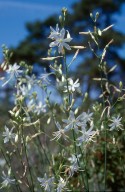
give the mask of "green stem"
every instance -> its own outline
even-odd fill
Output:
[[[79,160],[77,157],[77,153],[76,142],[75,133],[74,129],[72,130],[73,134],[73,138],[74,152],[77,159],[78,166],[81,167]],[[86,187],[86,183],[85,185],[84,179],[83,172],[81,175],[83,183],[85,187],[86,192],[87,192]]]
[[[87,168],[87,156],[85,151],[85,159],[81,148],[79,145],[80,153],[81,153],[84,164],[85,173],[85,177],[86,183],[85,185],[86,189],[85,187],[86,192],[89,192],[89,185],[88,181]]]
[[[57,178],[55,171],[52,166],[49,159],[43,146],[42,145],[41,141],[39,137],[39,134],[37,137],[39,144],[41,147],[45,156],[48,163],[52,168],[52,171],[55,176],[56,180]],[[34,128],[35,130],[35,127]]]
[[[107,184],[106,180],[107,176],[107,131],[105,127],[105,161],[104,174],[104,180],[105,184],[104,182],[105,192],[106,192]]]
[[[22,157],[17,146],[14,144],[14,146],[15,146],[19,156],[16,157],[19,157],[21,163],[23,168],[24,168],[24,163],[23,165]],[[28,186],[32,192],[32,189],[28,180],[27,176],[26,175],[26,179]]]
[[[64,53],[64,63],[65,69],[66,79],[66,83],[69,99],[68,97],[69,101],[69,107],[71,102],[70,99],[70,95],[68,83],[68,68],[66,62],[66,57]]]
[[[107,135],[106,120],[106,115],[104,112],[104,129],[105,133],[104,134],[105,139],[104,144],[104,191],[106,192],[107,184],[106,177],[107,179]],[[101,85],[102,95],[104,91],[103,86],[103,84],[102,77],[103,79],[102,75],[102,71],[100,71],[101,75]],[[103,109],[105,109],[105,99],[103,94]]]
[[[23,144],[26,158],[28,166],[28,168],[31,180],[32,186],[32,191],[35,192],[34,190],[34,186],[32,174],[30,165],[28,157],[27,152],[26,144],[23,132],[23,127],[22,126],[22,130],[21,128],[22,132],[21,130],[22,136]]]

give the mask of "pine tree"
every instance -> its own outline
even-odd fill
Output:
[[[88,45],[89,40],[87,36],[79,35],[79,32],[93,30],[93,23],[90,17],[90,13],[96,14],[97,10],[100,14],[99,18],[97,22],[96,27],[103,29],[112,24],[115,24],[114,15],[120,13],[121,8],[125,0],[94,0],[96,1],[90,0],[80,0],[72,5],[72,12],[68,14],[67,18],[66,25],[69,29],[73,38],[72,44],[77,45],[83,45],[88,48],[80,52],[82,60],[82,62],[78,63],[76,68],[78,77],[85,86],[84,90],[88,92],[91,90],[97,90],[97,84],[91,79],[100,75],[98,71],[98,62],[94,55],[91,51]],[[54,27],[58,21],[58,15],[53,15],[46,20],[42,22],[41,21],[37,21],[33,23],[27,23],[26,27],[29,33],[27,37],[20,43],[16,49],[11,49],[14,53],[13,57],[13,61],[17,62],[21,60],[27,61],[31,65],[35,64],[39,64],[45,67],[49,70],[48,63],[41,63],[40,57],[46,57],[46,50],[48,49],[49,41],[46,37],[49,35],[49,27],[50,25]],[[107,65],[111,68],[114,64],[118,64],[117,70],[110,75],[110,79],[113,80],[113,77],[116,81],[121,80],[125,80],[124,74],[125,68],[124,64],[125,60],[119,55],[118,50],[123,47],[125,40],[125,35],[115,29],[115,26],[109,30],[101,37],[100,44],[100,51],[102,51],[106,44],[112,39],[115,39],[108,49],[107,59]],[[95,50],[97,50],[97,46],[93,45]],[[72,50],[70,54],[74,54]]]

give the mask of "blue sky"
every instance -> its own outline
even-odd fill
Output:
[[[59,14],[62,7],[65,7],[70,8],[70,7],[74,1],[75,2],[79,0],[0,0],[0,16],[1,20],[0,39],[0,58],[2,54],[2,52],[1,45],[4,44],[8,46],[14,46],[18,45],[19,42],[24,39],[27,34],[27,32],[25,28],[25,23],[28,22],[32,22],[36,20],[43,20],[52,14],[57,13]],[[124,5],[121,11],[122,15],[122,16],[115,15],[117,21],[115,24],[116,29],[119,30],[119,29],[124,32],[125,30],[125,26],[123,25],[125,22],[125,7]]]
[[[22,40],[23,40],[27,33],[26,29],[25,28],[25,23],[27,22],[31,22],[37,20],[43,20],[52,14],[57,13],[59,14],[62,7],[66,7],[69,8],[70,6],[74,1],[75,0],[0,0],[0,16],[1,20],[0,38],[0,57],[2,53],[1,45],[4,44],[8,46],[8,47],[12,45],[15,46]]]

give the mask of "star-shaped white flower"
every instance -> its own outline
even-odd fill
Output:
[[[57,187],[57,192],[62,192],[64,188],[66,185],[66,181],[64,181],[64,180],[61,176]]]
[[[69,168],[70,168],[69,173],[69,177],[72,177],[76,171],[77,172],[79,169],[78,163],[80,156],[81,158],[81,154],[77,155],[71,154],[73,155],[69,158],[67,159],[69,160],[71,164]]]
[[[67,124],[64,129],[66,133],[66,131],[68,131],[72,129],[74,129],[75,132],[78,133],[79,129],[77,128],[82,127],[86,127],[87,121],[88,123],[88,118],[85,118],[86,112],[84,112],[77,117],[75,117],[75,115],[73,111],[70,111],[69,118],[67,119],[63,119],[62,121]]]
[[[82,136],[78,137],[77,140],[77,146],[79,146],[83,143],[88,143],[86,142],[92,141],[93,138],[97,132],[98,131],[93,131],[93,121],[89,129],[87,131],[85,127],[82,127],[82,132],[81,130]]]
[[[23,72],[23,71],[19,69],[21,67],[15,63],[14,65],[9,65],[9,69],[6,70],[6,71],[9,75],[10,76],[9,79],[1,86],[5,86],[8,82],[14,78],[19,76],[19,74]]]
[[[11,172],[9,168],[7,176],[4,172],[4,170],[2,173],[3,177],[2,175],[3,182],[0,184],[2,185],[0,189],[1,189],[8,186],[12,184],[15,184],[15,179],[11,179],[10,177],[10,174]]]
[[[29,91],[28,87],[23,84],[23,85],[19,87],[18,94],[20,94],[20,93],[24,96],[28,96],[29,92]]]
[[[55,73],[53,72],[49,73],[43,73],[40,77],[40,78],[44,84],[45,83],[50,84],[51,80],[50,81],[49,76],[53,75]]]
[[[110,121],[113,123],[109,124],[110,130],[111,131],[117,128],[119,129],[123,129],[122,128],[123,125],[121,124],[122,116],[121,118],[119,114],[117,117],[112,117],[112,119]]]
[[[52,29],[54,28],[50,26],[51,31],[50,34],[49,38],[53,39],[57,37],[59,34],[59,28],[57,23],[56,26],[56,30]]]
[[[36,86],[37,82],[35,75],[29,76],[27,75],[26,77],[28,90],[31,90],[34,86],[35,84]]]
[[[16,134],[14,133],[12,133],[14,128],[14,126],[10,131],[9,129],[6,125],[5,127],[5,132],[3,132],[4,142],[5,143],[6,143],[14,139],[15,139]]]
[[[64,129],[66,131],[64,132],[74,129],[77,134],[78,132],[79,120],[78,116],[76,119],[73,111],[70,111],[69,118],[67,119],[63,119],[62,121],[67,124]]]
[[[78,160],[81,156],[81,154],[77,155],[71,154],[73,155],[69,158],[67,159],[69,160],[71,164],[75,164],[79,161]]]
[[[54,132],[53,133],[54,138],[51,140],[56,140],[54,139],[59,140],[62,136],[65,140],[69,137],[66,135],[65,134],[65,130],[61,128],[61,126],[58,122],[54,122],[56,123],[56,127],[58,128],[58,131]]]
[[[67,50],[71,50],[70,46],[66,43],[68,43],[73,39],[71,38],[69,33],[67,30],[67,37],[65,38],[66,31],[63,27],[60,32],[57,33],[57,31],[55,36],[55,33],[50,35],[49,38],[51,35],[51,37],[54,41],[55,42],[51,42],[49,46],[51,47],[55,47],[58,46],[58,51],[59,53],[63,53],[65,47]]]
[[[79,79],[78,79],[74,82],[70,77],[68,80],[68,89],[66,85],[65,87],[65,91],[63,92],[69,92],[67,91],[71,92],[75,92],[75,91],[78,87],[79,89],[80,83],[78,83]]]
[[[44,178],[40,178],[40,177],[37,178],[40,183],[41,186],[44,187],[45,191],[50,192],[51,192],[51,190],[54,184],[54,177],[48,178],[47,177],[46,172],[44,175]]]
[[[41,101],[39,101],[38,105],[35,106],[34,112],[38,115],[40,115],[41,112],[45,113],[46,111],[46,105],[43,105]]]

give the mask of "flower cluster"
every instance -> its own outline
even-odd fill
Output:
[[[53,42],[51,42],[49,46],[52,47],[53,47],[57,46],[58,48],[58,52],[63,54],[64,52],[64,48],[69,49],[67,50],[71,50],[70,46],[66,43],[69,43],[72,39],[70,36],[69,32],[67,31],[63,28],[60,30],[59,31],[58,23],[56,26],[56,30],[55,30],[51,27],[50,26],[51,32],[49,38],[55,41]],[[67,34],[66,38],[65,39],[66,32]]]

